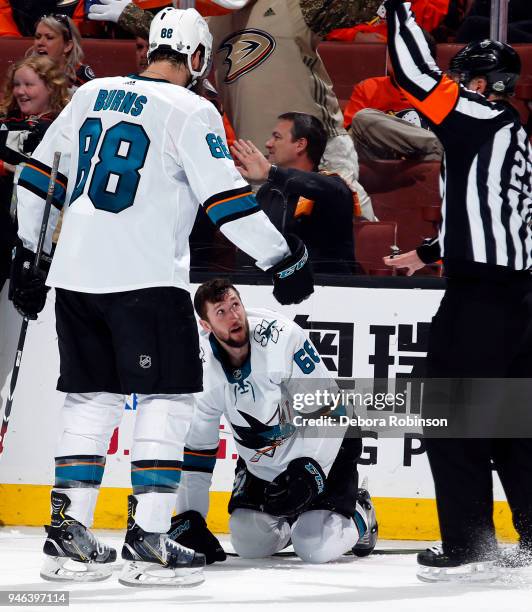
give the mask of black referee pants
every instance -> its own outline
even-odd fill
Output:
[[[532,276],[525,273],[511,275],[503,279],[450,278],[439,309],[432,321],[427,359],[427,378],[499,378],[532,378]],[[443,547],[446,553],[461,552],[472,555],[485,553],[496,546],[493,517],[492,469],[496,469],[503,485],[513,516],[513,522],[523,544],[532,546],[532,438],[445,438],[426,437],[425,444],[435,485],[437,506]],[[467,411],[467,402],[458,408]],[[506,405],[503,410],[513,410],[512,405]],[[519,405],[517,412],[528,409]],[[532,412],[532,396],[529,407]]]

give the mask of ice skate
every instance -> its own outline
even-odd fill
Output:
[[[495,580],[499,573],[495,564],[496,556],[495,550],[484,554],[471,555],[459,554],[444,554],[442,547],[438,545],[419,553],[417,557],[418,564],[417,577],[423,582],[490,582]]]
[[[46,527],[47,537],[43,549],[46,557],[39,575],[44,579],[50,581],[88,582],[105,580],[111,575],[112,569],[110,564],[116,560],[116,551],[100,542],[86,527],[66,514],[70,501],[67,495],[52,491],[52,512],[51,525]]]
[[[133,495],[128,497],[128,527],[124,544],[122,550],[122,557],[126,562],[119,579],[120,583],[126,586],[147,587],[185,587],[198,585],[204,581],[203,568],[205,564],[205,556],[190,549],[182,546],[170,539],[166,533],[149,533],[140,528],[135,521],[135,512],[137,501]]]
[[[354,555],[360,557],[368,556],[374,549],[376,545],[378,537],[378,524],[376,518],[375,510],[369,493],[367,489],[367,479],[363,480],[362,487],[357,490],[357,499],[355,521],[358,527],[360,523],[364,522],[366,530],[352,549]]]

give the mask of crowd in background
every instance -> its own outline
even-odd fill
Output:
[[[318,182],[326,191],[306,190],[286,192],[280,186],[281,200],[272,207],[272,197],[256,186],[262,206],[280,208],[269,216],[282,232],[288,227],[304,236],[315,256],[318,271],[349,273],[357,271],[353,241],[345,236],[340,242],[333,237],[345,234],[345,218],[376,221],[369,196],[358,182],[358,160],[401,159],[440,161],[442,146],[419,114],[412,109],[395,84],[393,74],[353,84],[353,92],[338,129],[329,124],[323,125],[325,142],[318,134],[316,146],[311,141],[320,130],[302,130],[305,121],[293,116],[281,118],[293,108],[280,108],[253,140],[258,149],[265,149],[270,162],[291,170],[305,169],[316,174],[312,186]],[[96,76],[90,66],[84,63],[83,36],[94,38],[135,38],[136,64],[131,66],[131,72],[145,70],[148,46],[146,36],[150,15],[171,3],[160,0],[135,0],[135,4],[149,16],[136,28],[107,20],[87,19],[89,7],[99,2],[42,0],[0,0],[0,37],[33,37],[24,59],[12,64],[5,78],[0,108],[0,289],[9,273],[10,252],[16,231],[11,193],[17,165],[27,160],[50,124],[65,105],[75,89]],[[413,9],[435,55],[437,42],[467,42],[489,36],[490,0],[412,0]],[[321,39],[362,43],[386,42],[386,23],[376,15],[363,23],[349,27],[315,26]],[[219,245],[219,238],[201,210],[191,240],[193,265],[206,266],[213,262],[213,246]],[[509,43],[532,43],[532,5],[529,0],[513,0],[509,5]],[[224,109],[224,97],[216,83],[207,82],[201,93],[213,101],[223,116],[230,147],[240,138],[250,138],[248,128],[242,136],[240,117]],[[198,0],[195,7],[204,15],[225,15],[227,10],[206,0]],[[330,228],[331,214],[320,214],[321,200],[335,202],[334,222]],[[290,153],[288,161],[278,160],[284,150],[278,125],[287,129],[286,140]],[[313,158],[312,145],[321,150],[322,164],[306,161]],[[336,99],[330,111],[332,118],[341,111]],[[349,132],[347,149],[345,139],[338,148],[343,128]],[[338,177],[331,179],[330,174],[342,176],[344,188],[338,190]],[[330,245],[322,244],[325,225]],[[297,147],[298,142],[306,143],[301,152]],[[335,138],[336,147],[328,147]],[[309,184],[308,176],[300,184]]]

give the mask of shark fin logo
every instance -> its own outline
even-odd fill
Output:
[[[240,416],[246,421],[249,427],[238,425],[231,423],[231,427],[238,438],[237,441],[243,447],[256,451],[250,462],[256,463],[264,456],[272,458],[275,454],[276,449],[280,446],[295,433],[296,428],[293,424],[288,422],[286,412],[278,406],[272,418],[265,424],[249,414],[239,411]]]
[[[277,326],[277,320],[269,321],[263,319],[255,328],[253,332],[253,339],[263,347],[267,346],[267,345],[270,340],[274,343],[277,343],[279,339],[279,333],[283,330]]]
[[[276,46],[275,40],[266,32],[261,30],[251,28],[236,32],[222,41],[217,53],[226,53],[224,64],[228,64],[228,69],[223,83],[230,84],[234,82],[242,76],[250,72],[266,61],[273,52]]]

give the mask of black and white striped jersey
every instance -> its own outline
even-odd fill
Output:
[[[467,90],[442,73],[433,60],[422,32],[416,22],[409,3],[398,0],[388,0],[387,5],[388,37],[389,51],[396,81],[414,106],[426,116],[446,150],[442,171],[442,223],[439,236],[441,254],[446,262],[455,264],[453,268],[473,262],[521,270],[532,269],[532,148],[515,109],[505,101],[490,102],[483,95]]]

